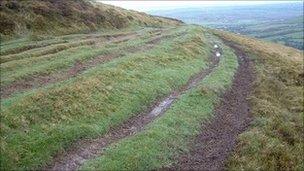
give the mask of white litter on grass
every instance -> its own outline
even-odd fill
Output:
[[[214,48],[218,48],[218,44],[217,46],[215,43]]]
[[[218,52],[216,52],[216,57],[220,57],[222,55]]]

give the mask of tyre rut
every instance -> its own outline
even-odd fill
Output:
[[[89,35],[83,38],[78,38],[80,39],[76,40],[70,42],[66,40],[58,40],[58,41],[54,43],[36,44],[30,44],[23,47],[18,48],[9,50],[6,51],[1,53],[2,58],[6,58],[6,56],[12,56],[16,55],[20,53],[26,53],[31,50],[35,50],[47,47],[51,47],[53,46],[55,50],[44,53],[42,53],[38,56],[48,55],[60,52],[61,51],[77,47],[77,46],[86,45],[90,45],[98,43],[105,43],[106,40],[108,44],[109,43],[113,43],[114,42],[132,38],[132,37],[137,36],[137,32],[132,32],[128,33],[121,33],[110,35]],[[1,63],[12,61],[13,60],[9,60],[7,61],[2,61]],[[62,46],[62,49],[57,47]],[[18,60],[20,59],[16,59],[14,60]]]
[[[209,122],[202,124],[201,132],[190,144],[191,148],[189,153],[178,156],[175,161],[179,161],[176,164],[169,168],[164,168],[164,170],[225,170],[225,163],[236,145],[238,135],[246,130],[252,120],[249,103],[247,99],[250,95],[252,88],[252,84],[254,80],[253,62],[248,58],[244,52],[232,43],[228,42],[225,42],[226,45],[230,46],[238,57],[239,66],[235,75],[231,88],[222,95],[220,101],[216,107],[214,113],[214,117]]]
[[[102,155],[104,149],[108,146],[122,139],[135,134],[143,130],[146,125],[150,123],[158,117],[165,113],[165,112],[174,102],[177,99],[183,94],[199,84],[199,82],[207,76],[218,65],[219,59],[213,54],[211,58],[210,64],[209,68],[202,70],[198,73],[192,76],[185,85],[174,91],[165,98],[156,100],[148,109],[137,115],[132,117],[120,125],[110,129],[107,134],[101,137],[95,139],[85,140],[80,140],[70,147],[67,151],[57,154],[54,158],[52,163],[42,170],[76,170],[86,161],[95,157]]]
[[[100,64],[105,63],[117,58],[125,56],[125,54],[115,52],[104,55],[98,56],[92,59],[82,62],[76,61],[74,65],[67,70],[54,73],[41,75],[33,77],[25,78],[26,79],[16,81],[6,86],[1,87],[1,97],[2,99],[10,97],[14,93],[18,92],[22,92],[28,90],[41,87],[58,82],[63,81],[76,76],[82,73],[86,70],[94,67]],[[149,41],[143,46],[132,47],[123,49],[126,53],[135,53],[139,51],[146,51],[151,49],[161,42],[162,39],[168,38],[173,35],[166,35],[162,36],[157,34],[153,39]]]

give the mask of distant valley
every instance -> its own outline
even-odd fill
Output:
[[[303,50],[303,4],[299,1],[294,3],[288,3],[283,5],[275,4],[264,5],[246,6],[233,6],[235,7],[220,6],[198,7],[194,8],[165,10],[156,10],[148,12],[151,14],[177,18],[182,20],[187,23],[203,25],[208,27],[226,30],[259,38],[261,38],[288,46]]]

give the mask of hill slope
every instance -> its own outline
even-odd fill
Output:
[[[9,35],[11,40],[1,42],[0,68],[1,84],[1,139],[0,170],[22,170],[39,169],[62,170],[141,170],[205,168],[207,170],[229,168],[233,170],[270,170],[289,169],[294,170],[303,168],[302,151],[303,135],[303,52],[296,49],[247,37],[193,25],[186,25],[174,20],[157,17],[100,4],[91,4],[83,0],[63,1],[48,0],[50,1],[30,1],[29,6],[34,4],[59,5],[57,9],[52,9],[44,19],[51,23],[59,24],[55,31],[45,22],[45,28],[36,30],[31,27],[14,30]],[[23,25],[24,21],[12,20],[13,17],[36,16],[30,8],[15,15],[6,11],[8,22]],[[27,37],[18,40],[11,37],[21,34],[20,29],[24,32],[32,32],[36,35],[55,34],[34,39]],[[102,13],[107,19],[100,23],[93,19],[100,9],[117,11],[113,13]],[[74,23],[84,26],[84,30],[68,30],[75,33],[66,35],[62,29]],[[65,16],[60,13],[71,7],[75,10],[72,16]],[[86,17],[93,17],[90,24],[80,16],[82,12],[89,13]],[[114,19],[131,15],[135,20],[128,19],[123,22]],[[26,5],[23,1],[7,1],[19,6]],[[60,6],[67,2],[71,3],[70,7]],[[41,10],[50,10],[44,6]],[[64,20],[68,25],[61,25]]]
[[[29,1],[7,0],[0,1],[0,15],[1,19],[0,24],[1,25],[0,29],[1,37],[5,38],[18,35],[31,34],[38,35],[57,34],[65,34],[81,32],[87,32],[99,30],[119,29],[134,26],[151,26],[174,25],[182,24],[179,20],[167,19],[160,17],[154,17],[141,12],[131,11],[108,5],[96,3],[88,0],[68,0],[60,1],[62,0]]]

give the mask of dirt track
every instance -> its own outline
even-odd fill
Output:
[[[227,45],[234,49],[238,57],[239,67],[233,81],[232,87],[223,94],[220,102],[217,106],[214,112],[214,118],[212,118],[210,122],[204,123],[201,129],[201,132],[191,144],[191,149],[189,153],[181,156],[177,159],[178,163],[170,168],[166,168],[163,170],[225,170],[225,162],[235,147],[238,135],[247,129],[252,119],[250,112],[250,108],[247,99],[250,95],[253,79],[254,81],[253,65],[245,53],[232,43],[226,42]]]
[[[86,160],[93,158],[102,154],[103,149],[109,145],[116,142],[125,137],[133,135],[140,131],[142,131],[147,124],[151,122],[156,118],[164,114],[167,109],[170,108],[171,104],[177,99],[184,93],[194,87],[206,76],[213,70],[216,66],[220,59],[214,56],[211,59],[211,64],[208,68],[192,76],[187,83],[187,84],[174,91],[168,96],[162,100],[158,100],[154,103],[145,111],[131,118],[122,124],[117,127],[110,129],[107,134],[103,136],[96,139],[90,140],[82,140],[76,143],[65,152],[55,156],[53,162],[42,170],[75,170],[81,166]]]

